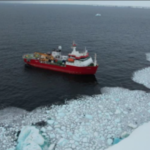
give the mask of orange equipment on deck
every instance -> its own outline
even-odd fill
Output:
[[[69,57],[67,61],[70,62],[74,62],[74,59],[70,58]]]
[[[54,57],[51,55],[50,55],[43,53],[35,52],[34,55],[39,55],[41,59],[43,59],[44,62],[44,58],[46,62],[49,58],[49,60],[54,60]]]

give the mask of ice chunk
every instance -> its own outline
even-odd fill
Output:
[[[59,113],[58,114],[59,117],[64,117],[65,115],[65,114],[61,112]]]
[[[4,127],[0,127],[0,138],[3,138],[4,135],[6,130]]]
[[[120,101],[120,99],[115,99],[116,102]]]
[[[113,141],[112,139],[108,139],[107,142],[108,145],[110,145],[114,142]]]
[[[142,84],[148,88],[150,88],[150,67],[146,68],[145,68],[141,70],[137,71],[133,74],[133,79],[132,77],[133,81],[134,81],[140,84]]]
[[[68,141],[65,139],[63,138],[59,140],[57,144],[60,146],[64,146]]]
[[[99,136],[98,132],[94,132],[94,136],[97,137]]]
[[[86,114],[85,117],[85,118],[89,119],[93,119],[92,115],[90,115]]]
[[[64,149],[67,150],[72,150],[72,148],[66,148],[68,149]]]
[[[150,53],[147,53],[146,56],[146,58],[149,62],[150,60]]]
[[[15,148],[8,148],[10,149],[6,149],[9,150],[15,150]]]
[[[25,126],[27,127],[23,127],[20,134],[17,142],[18,142],[16,149],[17,150],[32,150],[34,149],[39,150],[43,150],[43,148],[48,147],[48,145],[46,141],[43,136],[42,136],[37,128],[33,126]]]
[[[84,142],[88,142],[88,139],[87,138],[83,138],[82,142],[83,141]]]
[[[51,133],[50,136],[51,138],[55,138],[57,136],[53,133]]]
[[[46,130],[43,126],[41,129],[42,132],[46,132]]]
[[[120,121],[120,119],[118,118],[114,120],[116,121],[114,122],[119,123]]]
[[[32,141],[33,141],[39,145],[43,145],[44,143],[44,138],[39,134],[39,130],[37,128],[30,126],[32,127],[28,126],[30,127],[25,127],[22,129],[18,139],[19,144],[20,143],[26,141],[24,140],[28,141],[32,139]]]
[[[51,130],[52,130],[54,129],[50,126],[46,129]]]
[[[120,114],[121,112],[118,108],[115,112],[115,114]]]
[[[113,145],[118,143],[123,139],[119,138],[114,138],[112,145],[113,143]]]
[[[48,124],[53,124],[54,122],[54,120],[48,120],[48,122],[47,120]]]
[[[54,149],[56,145],[54,142],[53,145],[52,143],[48,149],[49,150],[54,150]]]
[[[40,146],[35,143],[31,141],[30,142],[29,141],[27,145],[26,143],[26,145],[21,148],[23,149],[17,149],[20,150],[42,150],[42,148]]]
[[[137,125],[131,123],[127,125],[132,128],[133,128],[133,129],[137,127]]]
[[[48,110],[45,112],[48,114],[51,112]]]
[[[124,132],[121,134],[121,138],[125,138],[129,136],[130,135],[126,132]]]

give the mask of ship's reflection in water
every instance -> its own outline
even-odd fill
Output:
[[[95,75],[75,75],[62,73],[49,70],[45,70],[28,66],[25,66],[24,72],[26,75],[26,80],[28,80],[28,84],[26,89],[28,93],[26,96],[26,99],[23,99],[27,102],[28,101],[33,102],[29,105],[31,106],[26,106],[26,107],[25,109],[30,110],[40,106],[55,104],[62,104],[67,100],[75,99],[81,96],[85,95],[89,95],[100,94],[99,85],[96,79]],[[25,106],[19,106],[20,107],[25,107]]]
[[[67,80],[71,80],[75,82],[84,83],[92,83],[93,85],[93,83],[97,84],[97,80],[95,76],[96,75],[78,75],[66,74],[62,74],[67,78],[69,79]]]

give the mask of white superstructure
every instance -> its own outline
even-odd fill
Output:
[[[74,56],[79,57],[88,55],[88,52],[85,48],[85,51],[81,53],[80,52],[76,50],[76,44],[73,44],[72,49],[74,50],[68,55],[72,56],[70,55]]]
[[[64,64],[66,61],[66,65],[75,66],[82,67],[91,66],[89,65],[96,66],[97,66],[97,62],[96,55],[95,53],[95,58],[93,62],[93,59],[90,57],[89,56],[88,52],[85,47],[85,51],[81,53],[80,52],[76,50],[76,45],[73,41],[72,49],[73,49],[71,53],[66,56],[61,54],[62,47],[60,46],[59,45],[58,50],[51,51],[53,52],[51,53],[54,58],[61,61],[64,61]]]
[[[75,60],[72,64],[72,62],[68,62],[67,60],[66,65],[74,66],[83,67],[88,66],[93,63],[93,61],[91,57],[87,58],[87,59],[83,61],[79,60]]]

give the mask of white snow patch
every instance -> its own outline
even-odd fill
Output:
[[[105,150],[150,150],[150,122],[148,123],[146,123],[142,125],[133,131],[133,132],[130,136],[123,140],[119,143]]]
[[[150,88],[150,67],[149,67],[142,69],[135,72],[134,73],[132,78],[134,82],[136,82],[140,84],[142,84],[148,88]],[[146,58],[149,62],[150,60],[150,53],[147,53],[146,56]]]
[[[131,123],[129,124],[128,125],[128,126],[134,129],[137,128],[137,125]]]
[[[148,67],[137,71],[133,74],[133,78],[132,78],[134,82],[136,82],[140,84],[142,84],[148,88],[150,88],[150,67]]]
[[[149,62],[150,60],[150,53],[147,53],[146,56],[146,58]]]

